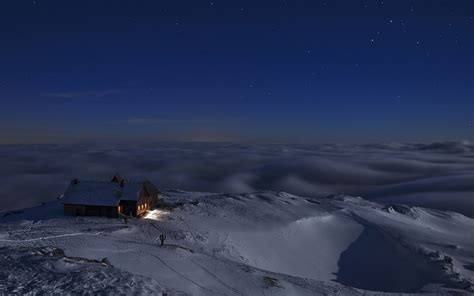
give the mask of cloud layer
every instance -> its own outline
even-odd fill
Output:
[[[28,145],[0,146],[0,175],[3,181],[0,193],[0,205],[4,211],[29,206],[53,199],[61,193],[72,178],[87,179],[109,179],[116,171],[132,179],[149,179],[162,188],[177,188],[185,190],[216,192],[246,192],[260,190],[278,190],[311,197],[316,197],[339,193],[356,194],[374,200],[393,203],[398,202],[458,211],[474,217],[474,145],[467,142],[442,142],[429,144],[406,144],[343,146],[292,146],[270,145],[262,146],[230,144],[171,144],[124,146],[116,145]]]

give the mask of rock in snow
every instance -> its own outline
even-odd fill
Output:
[[[152,210],[144,219],[123,220],[97,217],[69,217],[63,215],[61,205],[56,201],[0,217],[0,294],[40,293],[170,295],[373,295],[397,293],[474,294],[474,220],[457,213],[438,211],[401,205],[380,205],[358,197],[336,196],[319,199],[310,199],[279,192],[260,192],[249,194],[220,194],[187,192],[178,190],[169,190],[164,193],[165,209]],[[165,246],[160,247],[159,235],[166,234]]]

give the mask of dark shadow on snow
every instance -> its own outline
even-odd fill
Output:
[[[361,235],[342,253],[338,263],[339,271],[336,273],[337,277],[335,281],[345,285],[367,290],[376,291],[407,293],[419,291],[424,285],[434,282],[436,277],[428,267],[428,262],[425,262],[425,258],[414,255],[394,240],[374,228],[369,227],[365,229]]]
[[[464,266],[465,269],[472,271],[474,271],[474,262],[473,264],[465,265]]]

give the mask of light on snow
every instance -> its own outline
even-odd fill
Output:
[[[146,215],[144,217],[145,219],[160,220],[161,220],[168,215],[169,215],[169,211],[159,210],[160,209],[156,209],[154,210],[148,211]]]

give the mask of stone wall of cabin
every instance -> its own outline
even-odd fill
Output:
[[[144,189],[140,193],[138,203],[139,204],[147,203],[148,207],[148,209],[152,209],[156,207],[158,203],[159,199],[159,192],[154,192],[148,187],[147,187],[145,183]]]
[[[119,204],[121,209],[121,213],[126,216],[131,216],[136,217],[137,215],[137,210],[136,212],[137,206],[137,202],[133,201],[127,201],[121,200]]]
[[[80,205],[76,205],[64,204],[64,212],[66,215],[79,216],[93,216],[114,217],[118,217],[118,208],[109,206],[96,206]]]

